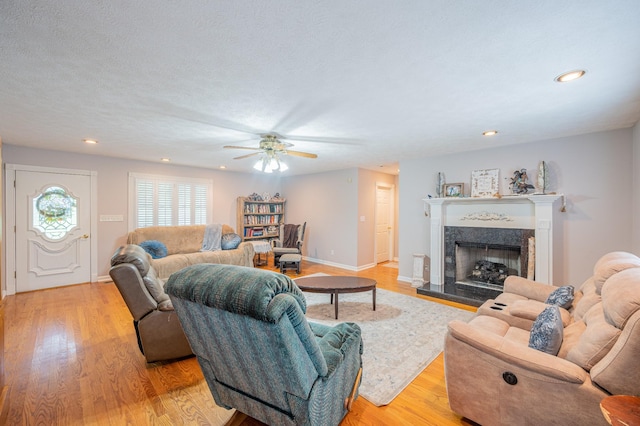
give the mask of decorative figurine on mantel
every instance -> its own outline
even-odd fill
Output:
[[[523,168],[515,171],[513,176],[511,179],[511,190],[513,194],[519,194],[517,195],[526,194],[532,189],[536,188],[528,182],[528,178],[527,174],[526,169]]]
[[[538,193],[545,194],[548,187],[548,168],[544,160],[539,163],[537,180],[538,186]]]
[[[442,192],[444,191],[445,178],[444,174],[445,173],[439,172],[437,177],[436,194],[438,198],[444,197],[446,195]]]

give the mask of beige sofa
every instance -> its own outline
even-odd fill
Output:
[[[237,248],[232,250],[200,251],[202,247],[206,225],[191,225],[187,226],[158,226],[139,228],[128,234],[127,243],[140,245],[143,241],[154,240],[163,242],[167,249],[167,256],[159,259],[152,259],[151,264],[155,269],[159,278],[165,280],[173,273],[190,265],[202,263],[228,264],[241,266],[252,267],[255,252],[252,244],[247,242],[241,242]],[[236,232],[229,225],[222,225],[222,235]]]
[[[607,396],[619,394],[640,395],[640,369],[638,363],[640,352],[640,258],[628,253],[617,252],[603,257],[594,267],[594,273],[576,293],[577,297],[565,315],[557,315],[563,324],[556,324],[561,341],[557,355],[530,348],[531,324],[523,324],[512,309],[478,314],[467,323],[459,321],[449,322],[444,351],[446,384],[451,410],[482,425],[530,425],[607,424],[599,407],[600,401]],[[501,299],[509,309],[519,301],[524,302],[544,300],[544,289],[537,287],[521,290],[519,295],[506,294]],[[526,282],[520,281],[521,287],[527,287]]]

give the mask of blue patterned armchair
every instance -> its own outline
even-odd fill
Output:
[[[231,265],[198,264],[188,267],[171,275],[165,286],[174,306],[189,342],[198,360],[216,403],[221,406],[235,409],[269,425],[338,425],[349,409],[359,389],[362,367],[362,344],[360,327],[352,323],[342,323],[333,327],[306,322],[306,301],[302,292],[287,276],[270,271]]]

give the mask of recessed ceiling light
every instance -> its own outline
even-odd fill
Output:
[[[220,169],[226,169],[226,166],[224,165],[219,166]]]
[[[84,142],[88,144],[98,144],[98,141],[93,139],[83,139],[83,143]]]
[[[164,162],[170,162],[170,159],[168,158],[161,158],[161,161]]]
[[[483,131],[483,136],[492,136],[497,134],[499,132],[496,130],[489,130],[484,132]]]
[[[582,70],[575,70],[560,75],[555,78],[556,83],[557,82],[567,82],[575,80],[585,75],[586,71]]]

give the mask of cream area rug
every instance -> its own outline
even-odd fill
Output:
[[[389,403],[429,364],[437,357],[444,347],[444,339],[448,322],[455,319],[468,320],[475,314],[471,312],[377,288],[376,311],[372,311],[372,291],[339,295],[339,320],[334,319],[334,306],[330,304],[330,294],[303,292],[308,302],[306,318],[310,321],[331,325],[341,322],[355,322],[361,327],[363,340],[363,375],[359,394],[377,406],[382,406]],[[316,276],[327,274],[312,274]]]

